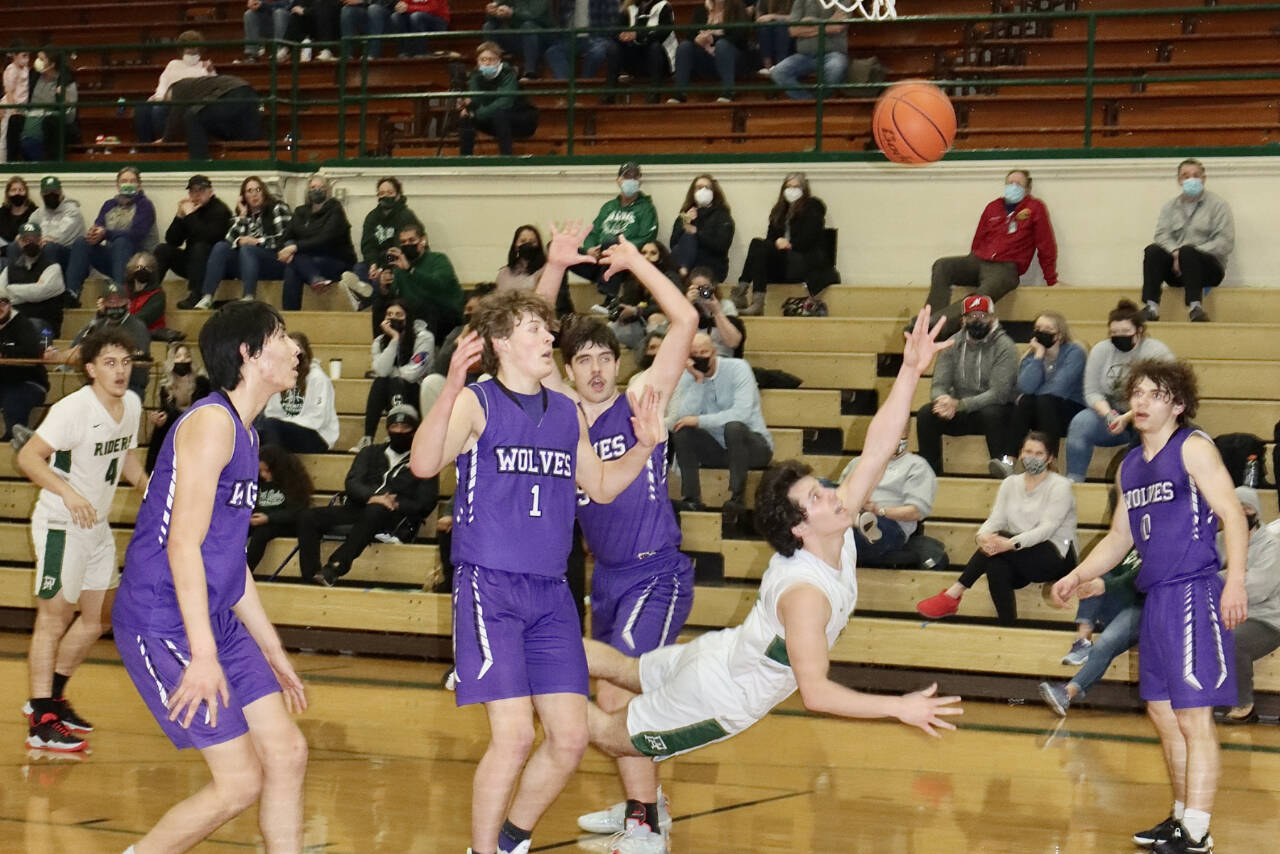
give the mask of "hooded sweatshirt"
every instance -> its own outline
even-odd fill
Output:
[[[305,395],[300,394],[295,387],[276,394],[269,399],[264,412],[265,418],[282,420],[316,432],[330,448],[338,437],[340,428],[332,382],[317,360],[312,360],[307,374]]]
[[[335,258],[350,265],[355,263],[355,254],[351,239],[351,228],[344,209],[336,199],[328,198],[316,212],[309,203],[296,208],[287,229],[285,245],[296,244],[300,253]]]
[[[657,238],[658,222],[657,213],[650,196],[641,191],[629,205],[622,205],[620,196],[615,196],[602,206],[584,243],[584,247],[595,247],[613,239],[620,234],[637,247]]]
[[[369,264],[383,264],[385,254],[388,248],[398,245],[399,233],[404,228],[415,225],[422,227],[420,220],[408,207],[405,197],[401,196],[394,199],[394,203],[389,210],[383,208],[380,202],[367,214],[363,222],[360,252],[362,260]]]
[[[992,330],[980,341],[973,340],[966,329],[962,329],[950,338],[955,344],[938,355],[932,380],[931,400],[947,395],[959,400],[958,411],[971,412],[990,406],[1008,403],[1013,397],[1018,368],[1016,347],[997,322],[993,322]]]
[[[62,246],[69,246],[77,239],[85,236],[87,230],[84,217],[78,202],[64,196],[57,207],[52,209],[43,204],[31,214],[29,221],[39,226],[43,237]]]

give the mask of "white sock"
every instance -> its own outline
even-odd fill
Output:
[[[1175,800],[1173,803],[1172,815],[1174,819],[1181,821],[1183,819],[1185,812],[1185,804],[1181,801]]]
[[[1193,841],[1201,841],[1208,832],[1210,821],[1210,813],[1193,809],[1186,809],[1182,821],[1185,828]]]
[[[135,854],[135,849],[132,845],[124,851],[123,854]]]
[[[1154,312],[1158,313],[1159,305],[1156,301],[1148,300],[1145,305]]]
[[[1188,310],[1199,308],[1201,308],[1201,301],[1197,300],[1191,302],[1188,306]]]

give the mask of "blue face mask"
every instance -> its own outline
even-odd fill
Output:
[[[633,197],[637,196],[640,190],[640,182],[635,179],[625,179],[620,183],[620,188],[623,195],[627,197]]]
[[[1004,199],[1007,203],[1016,205],[1022,201],[1026,196],[1027,191],[1022,185],[1014,183],[1007,183],[1004,189]]]
[[[1202,193],[1204,189],[1204,184],[1203,180],[1197,177],[1191,177],[1181,182],[1181,187],[1184,194],[1189,198],[1194,199],[1199,197]]]
[[[478,66],[480,72],[486,79],[492,79],[499,75],[502,68],[502,62],[494,65],[482,65]]]

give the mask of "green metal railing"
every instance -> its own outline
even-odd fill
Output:
[[[381,42],[385,54],[401,44],[426,53],[432,46],[465,42],[474,45],[504,33],[479,31],[367,36],[307,45],[315,52],[328,48],[335,52],[336,89],[335,97],[309,98],[302,84],[301,43],[268,42],[268,80],[262,108],[268,166],[299,166],[306,144],[301,119],[311,107],[336,107],[337,164],[367,157],[370,153],[369,120],[375,105],[403,103],[407,114],[434,118],[439,128],[459,98],[493,94],[448,86],[412,91],[371,91],[369,42]],[[1099,24],[1116,19],[1162,17],[1183,20],[1257,13],[1274,14],[1280,24],[1280,3],[1260,5],[1206,6],[1147,9],[1024,12],[984,14],[904,16],[893,21],[847,22],[858,29],[939,24],[965,28],[986,24],[994,29],[1031,22],[1085,22],[1083,69],[1069,76],[989,76],[978,67],[962,76],[932,80],[952,93],[974,87],[1008,90],[1077,86],[1083,105],[1079,149],[1066,149],[1076,154],[1096,151],[1097,125],[1094,114],[1100,87],[1245,81],[1277,81],[1276,94],[1280,96],[1280,69],[1202,73],[1179,71],[1177,65],[1154,57],[1142,66],[1148,73],[1098,75]],[[628,27],[507,31],[513,36],[536,34],[548,40],[562,39],[570,72],[567,80],[543,81],[521,87],[522,95],[564,98],[564,152],[572,158],[589,152],[592,136],[581,133],[578,118],[595,107],[589,99],[683,94],[668,82],[656,88],[643,83],[621,86],[596,86],[579,76],[580,38],[614,38]],[[878,83],[826,83],[820,74],[804,88],[811,97],[813,126],[805,142],[807,157],[825,154],[826,119],[850,98],[871,99],[885,85]],[[54,104],[9,106],[18,113],[116,110],[121,115],[145,102],[141,99],[80,98],[75,104],[66,103],[61,92]],[[122,53],[171,56],[176,44],[145,43],[54,48],[63,69],[81,53],[115,57]],[[771,81],[734,83],[735,96],[777,95],[779,89]],[[958,40],[956,46],[1002,47],[1012,44],[1009,39],[997,37],[976,41]],[[121,140],[117,145],[130,159],[145,158],[148,146]],[[54,141],[55,162],[64,163],[72,152],[63,137]],[[200,47],[243,49],[243,41],[205,41]],[[1059,44],[1051,37],[1018,40],[1026,48]],[[675,25],[673,31],[689,38],[706,26]],[[1177,43],[1180,34],[1172,31],[1167,38],[1135,37],[1130,40]],[[723,30],[750,30],[762,25],[752,22],[717,26]],[[424,62],[462,61],[457,55],[439,52]],[[418,141],[442,146],[444,136],[424,137],[420,126]],[[689,86],[688,93],[718,91],[715,84]],[[831,35],[820,25],[818,33],[820,55]],[[204,102],[165,102],[181,109]],[[288,47],[288,60],[279,60],[275,49]],[[643,154],[644,138],[636,139],[636,153]],[[227,65],[220,72],[235,74],[238,66]],[[1268,30],[1257,33],[1260,38],[1278,38]],[[347,154],[355,138],[355,159]],[[288,133],[282,140],[280,131],[287,122]]]

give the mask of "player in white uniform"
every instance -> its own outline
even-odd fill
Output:
[[[864,695],[829,679],[829,651],[845,626],[856,602],[855,547],[851,529],[854,517],[881,478],[907,422],[914,388],[936,353],[950,344],[935,341],[943,322],[929,330],[929,308],[922,310],[907,338],[901,370],[889,396],[869,427],[860,465],[839,488],[815,478],[804,464],[792,460],[773,466],[765,474],[755,500],[757,526],[776,552],[761,582],[758,601],[742,625],[702,635],[691,643],[658,648],[635,659],[597,641],[586,641],[590,674],[638,694],[624,710],[611,714],[593,704],[589,709],[591,743],[612,756],[649,756],[658,761],[729,737],[750,727],[798,688],[807,709],[844,717],[895,717],[934,736],[937,728],[955,729],[944,717],[961,713],[958,697],[936,697],[936,684],[902,696]],[[647,850],[623,835],[612,850],[624,854]]]
[[[134,344],[124,333],[114,329],[87,336],[81,350],[90,384],[56,402],[16,458],[21,471],[41,489],[32,518],[32,535],[36,559],[35,590],[37,615],[29,652],[30,699],[23,709],[29,720],[28,746],[40,749],[77,752],[87,745],[77,732],[90,732],[93,726],[77,715],[63,695],[66,683],[105,628],[111,609],[111,591],[120,583],[114,539],[107,520],[120,477],[145,490],[147,478],[137,447],[142,406],[139,397],[128,389]]]

